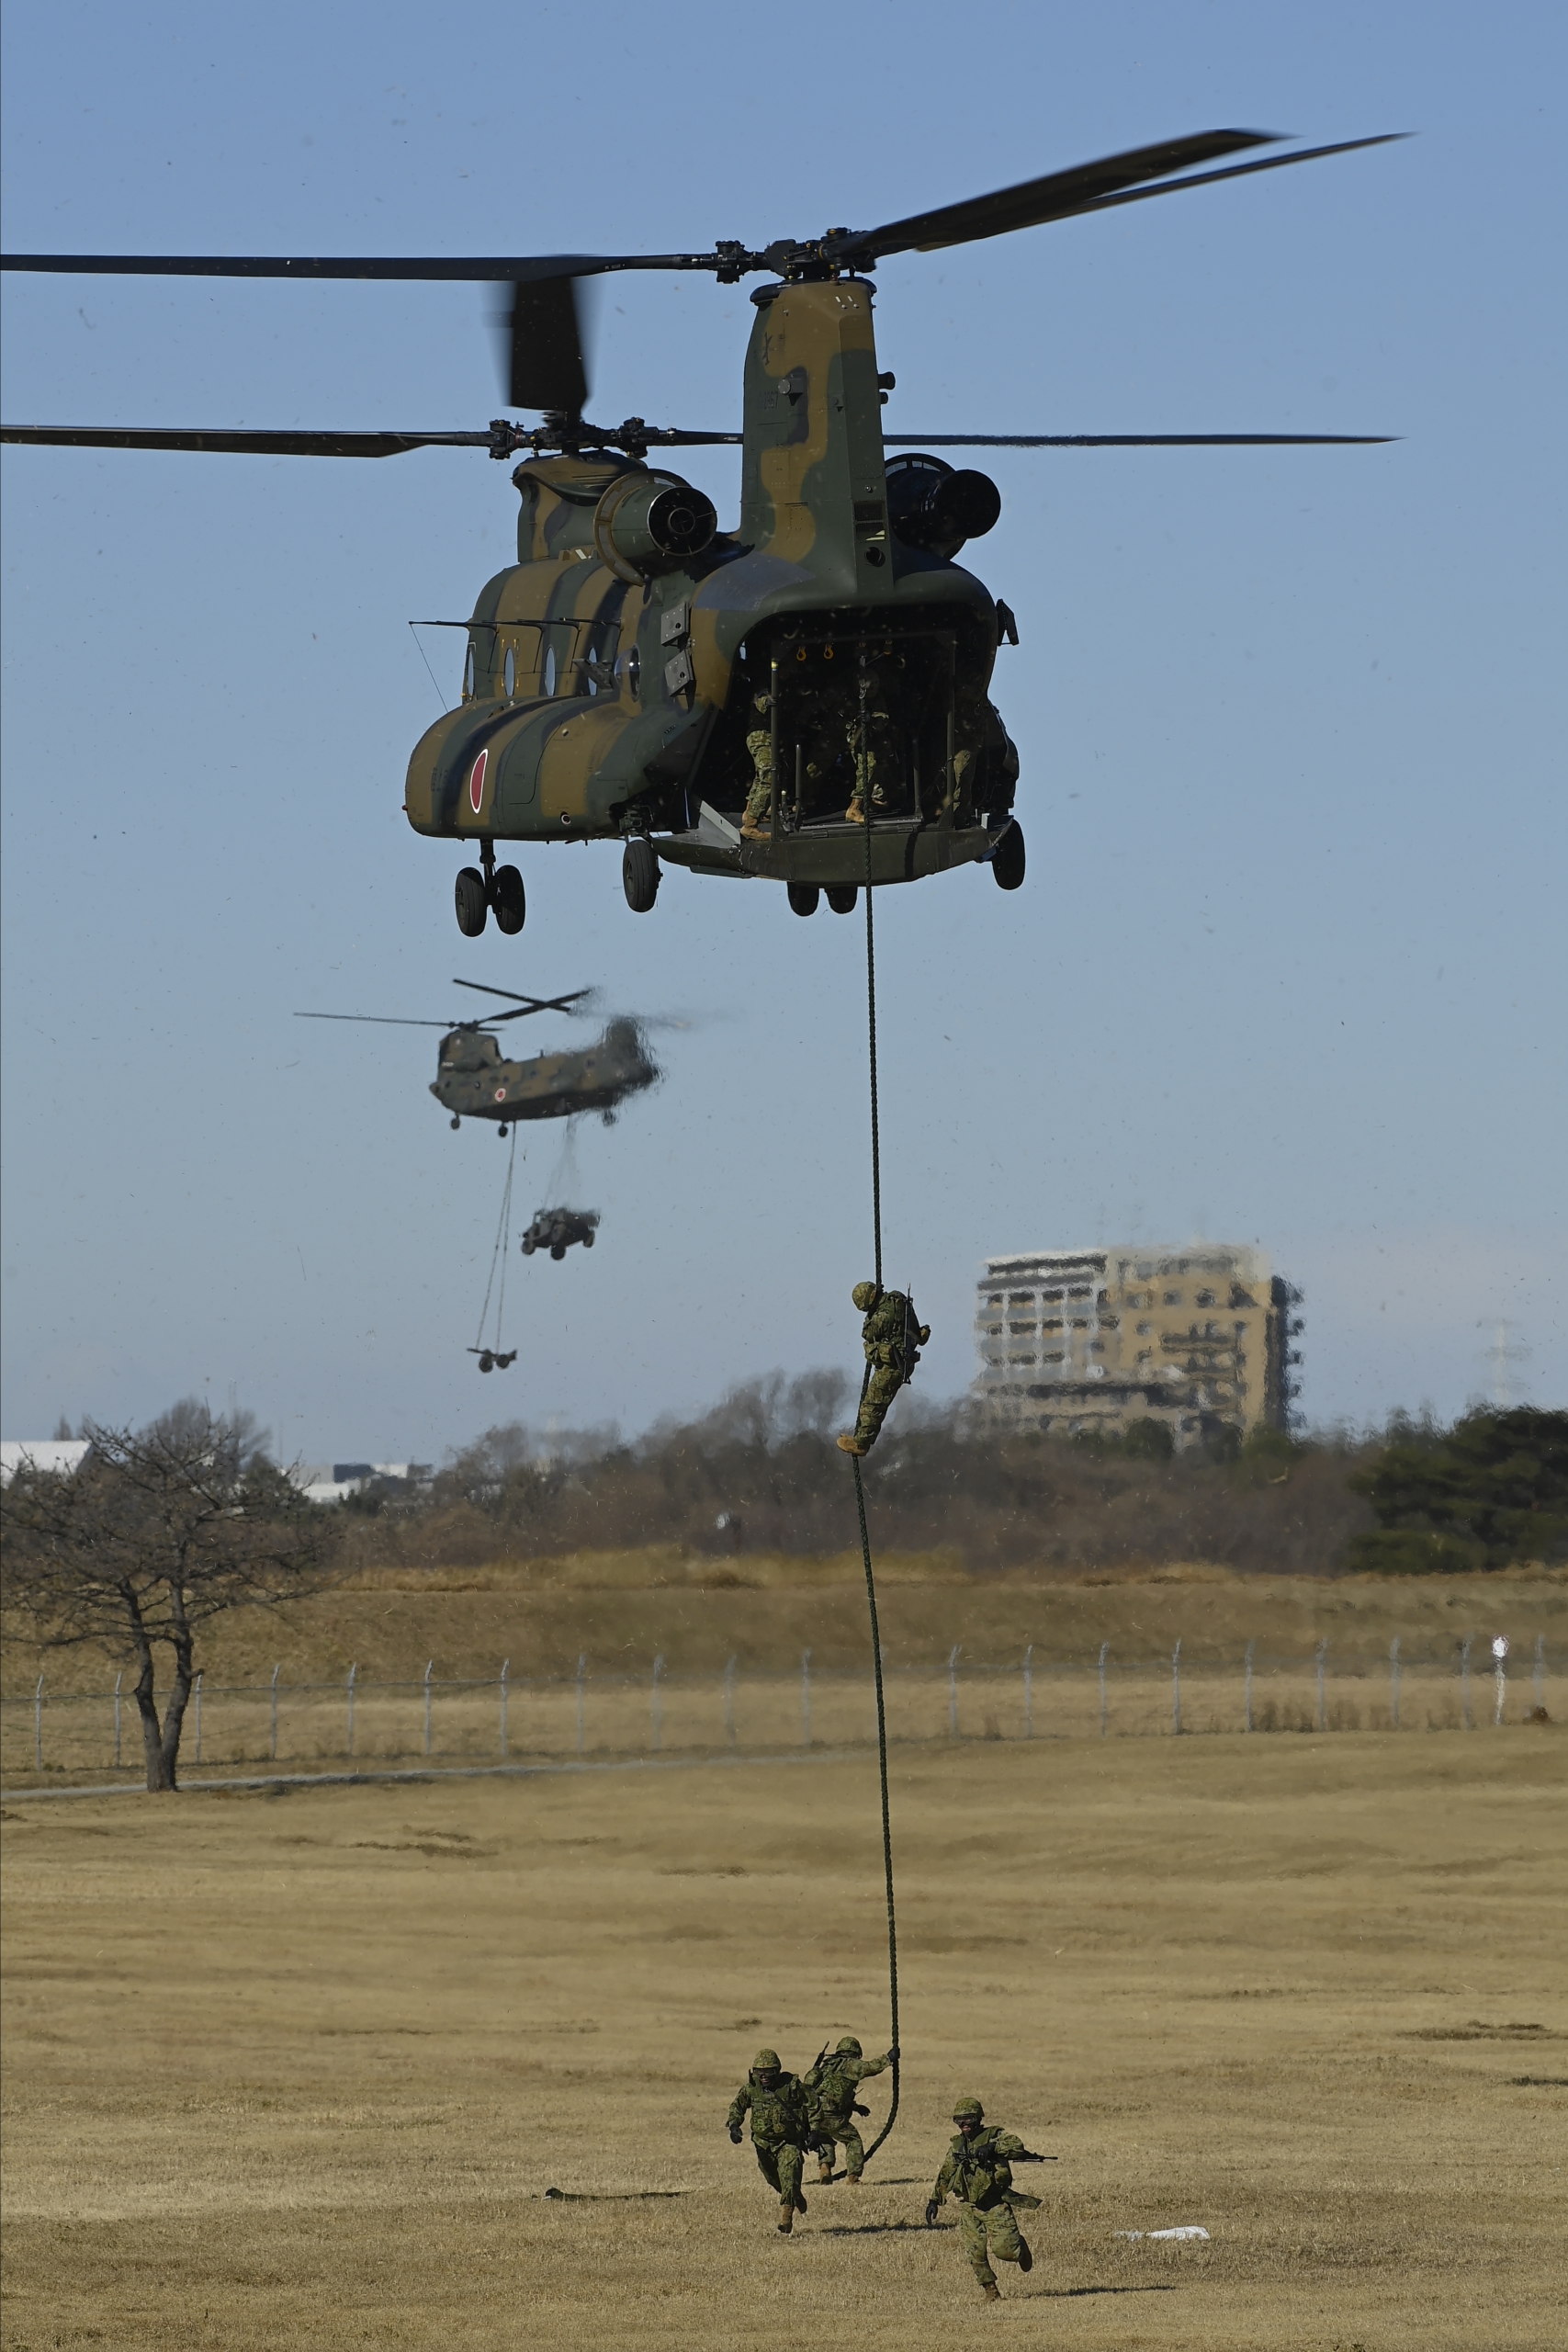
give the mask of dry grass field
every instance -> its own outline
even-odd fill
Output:
[[[1561,2346],[1568,2299],[1568,1830],[1562,1730],[1524,1724],[1484,1735],[931,1744],[895,1754],[906,2065],[902,2118],[863,2189],[817,2189],[793,2242],[774,2234],[773,2200],[721,2127],[726,2101],[761,2041],[803,2064],[829,2034],[882,2031],[886,2005],[874,1764],[865,1757],[264,1793],[11,1803],[6,1814],[7,2347],[551,2347],[551,2352],[725,2351],[847,2340],[888,2351],[980,2343],[1383,2352],[1383,2347]],[[952,2229],[918,2226],[954,2095],[970,2091],[1060,2161],[1024,2177],[1043,2197],[1032,2277],[1004,2271],[1002,2305],[982,2305]],[[1157,2246],[1117,2232],[1201,2223],[1209,2243]]]

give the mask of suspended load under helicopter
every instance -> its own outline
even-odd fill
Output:
[[[505,1009],[454,1023],[412,1018],[306,1012],[296,1017],[443,1028],[435,1079],[429,1087],[457,1129],[465,1116],[496,1123],[503,1138],[513,1125],[597,1112],[611,1125],[622,1102],[654,1084],[662,1073],[649,1049],[641,1023],[626,1015],[611,1020],[595,1044],[581,1050],[544,1053],[527,1060],[504,1058],[495,1030],[501,1023],[543,1012],[569,1012],[592,991],[583,989],[552,1000],[538,1000],[517,992],[459,979],[453,984],[512,1001]]]
[[[989,693],[998,647],[1018,641],[1011,613],[957,557],[999,514],[995,484],[936,454],[942,448],[1271,446],[1368,442],[1387,436],[1308,434],[887,435],[882,411],[896,380],[877,366],[870,269],[894,255],[942,250],[1043,223],[1385,142],[1365,138],[1200,171],[1194,167],[1269,142],[1270,134],[1224,129],[1145,147],[868,230],[680,254],[458,258],[15,255],[7,269],[87,274],[507,282],[511,285],[509,401],[545,420],[468,432],[222,431],[37,426],[0,428],[0,438],[39,445],[374,458],[427,447],[472,447],[517,464],[518,561],[489,581],[461,628],[468,638],[460,702],[423,736],[409,763],[403,808],[416,831],[471,850],[455,887],[459,929],[521,931],[527,909],[521,869],[496,862],[497,842],[622,841],[624,892],[637,911],[653,908],[663,867],[784,882],[796,912],[852,906],[859,885],[911,881],[980,862],[1009,889],[1024,878],[1023,838],[1013,812],[1019,760]],[[646,269],[710,272],[722,285],[763,272],[743,373],[741,433],[592,424],[575,279]],[[706,494],[648,459],[650,449],[729,444],[743,452],[739,526],[723,533]]]
[[[576,1244],[592,1250],[602,1217],[597,1210],[581,1210],[564,1206],[538,1210],[521,1239],[521,1251],[525,1256],[532,1256],[540,1250],[547,1250],[553,1261],[564,1260],[569,1248]]]

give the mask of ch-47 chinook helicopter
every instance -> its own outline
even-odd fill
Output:
[[[882,408],[895,379],[877,368],[870,269],[891,255],[942,248],[1382,142],[1367,138],[1200,171],[1193,167],[1266,143],[1272,135],[1224,129],[1142,148],[872,229],[686,254],[463,258],[10,255],[5,268],[50,272],[510,283],[511,405],[544,414],[537,427],[497,419],[486,432],[179,431],[62,427],[0,427],[9,442],[376,458],[426,446],[470,446],[518,463],[518,561],[486,583],[467,623],[468,650],[461,701],[424,734],[410,761],[403,808],[418,832],[471,845],[479,860],[457,876],[457,921],[466,935],[522,930],[526,899],[519,868],[496,863],[496,842],[621,839],[626,898],[638,912],[653,908],[662,866],[784,881],[796,912],[852,907],[858,884],[908,881],[982,860],[1006,889],[1023,880],[1024,842],[1012,810],[1019,762],[988,693],[998,644],[1018,639],[1009,609],[955,559],[1000,513],[995,485],[934,454],[941,447],[1266,446],[1374,441],[1387,436],[1303,434],[886,435]],[[741,433],[591,424],[575,279],[646,269],[711,272],[721,284],[764,273],[744,367]],[[652,448],[724,444],[743,449],[739,526],[723,534],[705,493],[647,460]]]
[[[495,1029],[499,1023],[543,1012],[568,1011],[592,991],[583,989],[552,1000],[538,1000],[513,991],[459,979],[453,984],[511,1000],[508,1008],[451,1023],[409,1017],[305,1012],[296,1017],[443,1028],[436,1078],[429,1089],[458,1128],[464,1116],[491,1120],[504,1138],[512,1125],[599,1112],[609,1125],[625,1098],[655,1083],[661,1072],[649,1052],[639,1023],[626,1017],[612,1020],[595,1044],[582,1050],[541,1054],[531,1060],[503,1059]]]

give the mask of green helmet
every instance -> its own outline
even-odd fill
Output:
[[[878,1295],[878,1285],[874,1282],[863,1282],[854,1286],[852,1295],[853,1305],[863,1313],[870,1311],[876,1302]]]
[[[953,2111],[953,2120],[957,2123],[971,2120],[977,2122],[983,2120],[984,2109],[981,2101],[971,2098],[958,2100]]]
[[[781,2072],[781,2062],[776,2052],[766,2048],[758,2052],[752,2063],[752,2073],[771,2072]]]
[[[837,2046],[835,2054],[860,2058],[863,2053],[861,2041],[852,2036],[846,2036],[840,2041]]]

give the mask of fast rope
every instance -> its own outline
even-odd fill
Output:
[[[495,1351],[501,1353],[510,1221],[516,1148],[516,1129],[513,1125],[511,1134],[507,1170],[502,1195],[495,1245],[473,1352],[481,1351],[484,1346],[484,1329],[499,1263],[501,1278],[497,1302]]]
[[[865,907],[872,1184],[875,1282],[880,1292],[883,1272],[877,1062],[872,831],[873,828],[872,773],[867,729],[867,682],[863,652],[860,667],[859,792],[864,821],[866,860]],[[852,1456],[853,1473],[871,1631],[876,1709],[882,1834],[887,1927],[891,2043],[897,2054],[899,2039],[898,1981],[883,1667],[875,1590],[860,1456]],[[888,2137],[897,2115],[899,2101],[899,2057],[894,2054],[890,2107],[883,2128],[864,2152],[868,2160]],[[863,1402],[871,1369],[869,1362],[862,1376]]]

